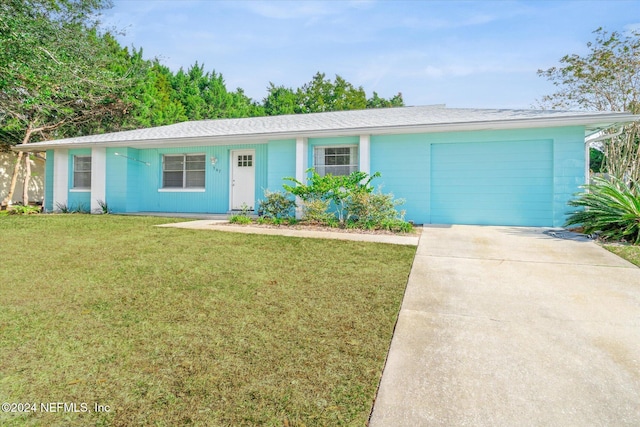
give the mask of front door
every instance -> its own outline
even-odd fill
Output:
[[[255,198],[255,150],[235,150],[231,152],[231,174],[230,205],[232,210],[240,210],[247,206],[250,210],[254,210]]]

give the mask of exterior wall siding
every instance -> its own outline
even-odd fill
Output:
[[[400,208],[406,211],[406,219],[418,223],[436,223],[448,218],[433,216],[446,203],[462,213],[485,208],[491,210],[493,190],[509,193],[511,209],[523,211],[523,216],[518,225],[562,226],[570,209],[566,204],[585,181],[584,127],[434,133],[370,136],[370,173],[380,172],[381,176],[372,183],[381,190],[406,201]],[[106,202],[113,212],[151,212],[226,213],[229,209],[230,173],[230,152],[237,149],[255,149],[255,198],[257,207],[266,188],[272,191],[282,190],[283,178],[296,176],[296,139],[270,141],[264,144],[238,144],[219,146],[173,147],[141,149],[127,148],[106,148]],[[205,186],[203,191],[162,191],[162,156],[166,154],[184,154],[203,153],[206,159]],[[53,150],[47,151],[46,188],[46,210],[55,210],[54,200],[66,200],[69,207],[90,207],[92,193],[73,189],[73,155],[91,155],[91,149],[68,149],[68,168],[63,175],[67,178],[66,194],[58,194],[54,182],[55,160],[66,157],[54,156]],[[320,146],[343,145],[359,145],[360,135],[308,139],[304,149],[307,154],[305,169],[313,166],[314,148]],[[484,223],[504,225],[510,219],[495,210]],[[474,223],[474,216],[461,216],[450,219]],[[486,190],[485,194],[474,194],[475,187]]]
[[[450,194],[455,208],[462,212],[471,210],[473,200],[460,198],[454,197],[456,177],[465,182],[464,162],[467,166],[485,163],[494,172],[478,184],[513,189],[518,186],[526,196],[513,202],[514,209],[521,208],[523,215],[518,225],[563,226],[569,209],[567,203],[585,181],[584,127],[579,127],[558,128],[422,134],[371,136],[371,172],[381,171],[382,176],[378,181],[384,192],[391,192],[398,198],[405,198],[406,219],[421,223],[438,223],[443,218],[433,218],[434,202],[432,178],[434,165],[433,152],[437,153],[444,148],[444,144],[461,144],[462,151],[457,154],[460,168],[452,167],[453,175],[448,177],[451,183]],[[551,158],[537,173],[520,174],[526,182],[515,183],[518,171],[507,171],[512,160],[506,159],[493,163],[501,157],[501,143],[507,144],[512,143],[511,150],[525,159],[532,154],[526,151],[537,144],[542,151],[548,150]],[[485,220],[485,224],[503,224],[506,219],[494,211],[493,219]],[[482,202],[480,194],[475,202],[488,207],[490,200],[485,194],[486,202]],[[531,168],[539,168],[540,156],[530,162]],[[501,180],[497,168],[504,168],[505,178],[510,181]],[[474,222],[472,217],[467,217],[468,222]],[[484,142],[486,150],[481,154]],[[544,208],[537,207],[544,203]],[[435,185],[448,184],[444,182]]]
[[[267,144],[239,144],[237,145],[142,149],[109,149],[107,157],[107,193],[108,203],[114,212],[137,212],[226,213],[229,209],[230,154],[233,149],[254,149],[256,154],[255,169],[256,188],[255,195],[256,202],[261,198],[263,189],[267,187]],[[162,156],[166,154],[189,154],[202,152],[205,156],[205,190],[162,190]],[[214,156],[217,160],[214,166],[211,161]],[[115,151],[121,155],[115,157]]]
[[[267,181],[267,188],[271,191],[283,191],[282,185],[286,183],[282,178],[289,177],[295,177],[296,173],[296,140],[278,140],[276,141],[269,141],[268,146],[268,151],[267,168],[268,172]]]
[[[373,180],[372,184],[377,187],[384,193],[392,193],[396,199],[402,199],[406,202],[397,209],[406,211],[405,219],[413,221],[418,224],[430,223],[430,192],[429,179],[431,166],[429,136],[422,134],[412,134],[410,135],[388,135],[371,137],[371,153],[370,168],[372,174],[380,171],[381,177]]]

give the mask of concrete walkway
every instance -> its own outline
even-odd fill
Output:
[[[607,426],[640,425],[640,269],[590,242],[563,240],[546,235],[541,228],[459,226],[433,227],[423,230],[370,422],[370,426]]]
[[[389,234],[372,234],[351,232],[327,231],[320,231],[306,230],[284,227],[275,227],[271,228],[248,225],[239,225],[229,224],[227,220],[199,220],[185,222],[157,225],[160,227],[167,227],[234,232],[249,234],[278,235],[294,237],[319,238],[370,242],[417,246],[420,238],[420,234],[403,235]]]

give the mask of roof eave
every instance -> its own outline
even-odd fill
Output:
[[[208,145],[222,145],[235,143],[258,144],[265,143],[269,140],[280,139],[291,139],[301,137],[312,138],[367,134],[387,135],[392,134],[456,132],[552,127],[585,126],[585,136],[613,127],[620,126],[639,120],[640,116],[630,114],[612,113],[563,117],[541,118],[527,118],[511,120],[501,120],[470,122],[462,122],[389,126],[375,126],[317,130],[268,132],[231,135],[222,135],[187,137],[116,141],[94,142],[80,142],[48,141],[11,147],[14,151],[33,152],[44,151],[57,148],[89,148],[97,146],[108,147],[122,147],[145,148],[161,145],[166,147]]]

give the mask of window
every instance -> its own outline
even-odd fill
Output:
[[[91,156],[74,156],[73,173],[73,188],[78,189],[91,189]]]
[[[252,167],[252,155],[238,155],[238,167]]]
[[[180,155],[163,155],[163,188],[205,188],[205,154],[182,154]]]
[[[316,147],[314,150],[314,166],[317,173],[322,176],[328,174],[337,175],[348,175],[353,172],[358,170],[358,150],[357,146],[337,146],[335,147]]]

